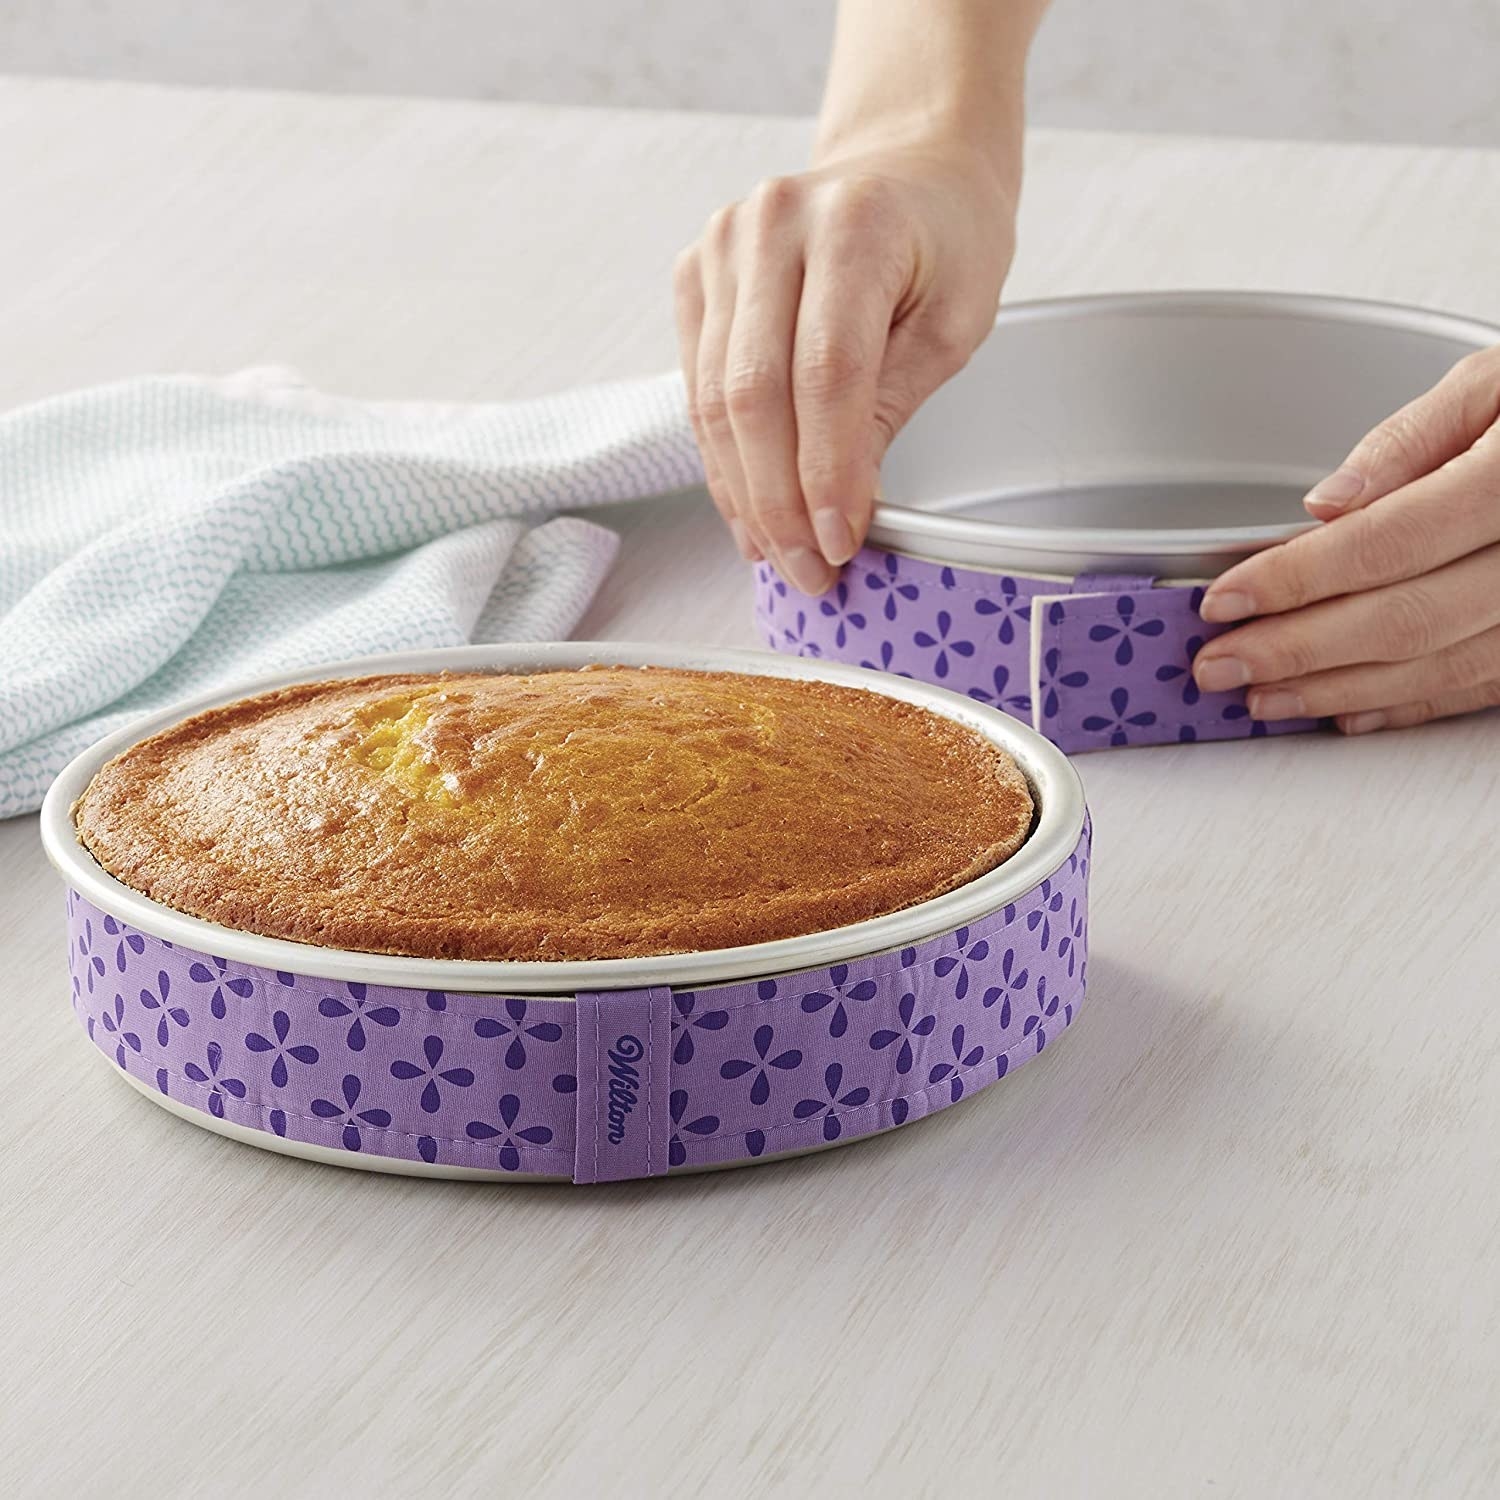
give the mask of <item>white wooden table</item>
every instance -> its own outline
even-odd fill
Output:
[[[19,1496],[739,1495],[1495,1496],[1500,1486],[1500,725],[1494,717],[1355,741],[1326,738],[1108,753],[1080,761],[1098,824],[1091,1003],[1064,1043],[1011,1082],[911,1130],[794,1164],[607,1190],[468,1187],[343,1173],[257,1153],[186,1127],[113,1081],[89,1054],[65,1003],[61,899],[28,817],[0,826],[0,981],[8,1048],[0,1141],[0,1491]],[[134,372],[286,361],[328,388],[373,396],[498,397],[661,368],[673,360],[666,277],[672,254],[717,202],[802,159],[806,123],[429,103],[239,95],[11,80],[0,94],[0,404]],[[1500,319],[1500,154],[1041,133],[1035,140],[1013,297],[1135,287],[1250,286],[1388,296]],[[675,500],[616,511],[627,545],[582,634],[751,644],[748,580],[704,503]]]

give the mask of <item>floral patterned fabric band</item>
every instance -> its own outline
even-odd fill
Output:
[[[756,568],[756,619],[766,641],[776,651],[848,662],[941,685],[1022,718],[1067,752],[1131,745],[1238,738],[1313,730],[1316,720],[1261,722],[1251,718],[1244,692],[1201,693],[1191,676],[1191,661],[1203,644],[1224,629],[1199,619],[1202,586],[1156,585],[1146,576],[1087,574],[1065,581],[964,570],[876,548],[866,548],[847,565],[832,592],[817,600],[791,589],[766,563]]]
[[[269,970],[178,947],[130,927],[71,892],[68,898],[73,1006],[95,1047],[133,1079],[208,1117],[264,1133],[268,1143],[299,1142],[347,1154],[352,1164],[382,1158],[445,1167],[601,1181],[741,1161],[858,1138],[933,1113],[993,1083],[1042,1051],[1073,1019],[1086,987],[1088,827],[1063,867],[1019,899],[969,925],[905,949],[797,973],[688,991],[659,989],[554,999],[379,987]]]

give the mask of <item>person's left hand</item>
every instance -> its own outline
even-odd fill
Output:
[[[1367,434],[1335,473],[1314,487],[1304,502],[1314,518],[1327,523],[1234,565],[1210,585],[1201,604],[1202,619],[1212,622],[1250,621],[1205,645],[1194,660],[1194,679],[1204,692],[1249,686],[1248,707],[1259,720],[1332,716],[1341,731],[1352,734],[1402,727],[1500,704],[1500,350],[1499,346],[1464,358],[1432,389]]]

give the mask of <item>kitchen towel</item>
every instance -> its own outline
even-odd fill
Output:
[[[286,371],[267,367],[224,378],[179,376],[133,379],[40,402],[0,415],[0,818],[34,810],[60,767],[100,736],[155,708],[238,681],[364,653],[569,636],[613,560],[618,541],[608,529],[560,512],[681,489],[702,481],[679,376],[666,375],[505,404],[368,403],[324,395]]]

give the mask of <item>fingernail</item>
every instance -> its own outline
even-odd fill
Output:
[[[1200,656],[1195,663],[1194,672],[1195,681],[1201,690],[1211,692],[1221,692],[1233,690],[1245,686],[1250,680],[1250,673],[1245,663],[1231,656],[1221,656],[1206,658]]]
[[[782,569],[791,583],[802,592],[809,595],[821,595],[827,588],[830,581],[830,571],[827,563],[821,556],[804,547],[794,547],[785,552],[781,560]]]
[[[1258,720],[1281,720],[1305,717],[1305,706],[1300,694],[1290,690],[1278,689],[1252,695],[1249,705],[1253,717]]]
[[[1387,713],[1380,711],[1369,711],[1351,715],[1339,720],[1340,726],[1346,734],[1357,735],[1369,733],[1384,728],[1388,721]]]
[[[763,554],[751,538],[743,523],[736,518],[731,520],[729,524],[732,537],[741,556],[748,562],[757,562],[763,560]]]
[[[812,515],[812,522],[821,550],[830,564],[840,566],[849,560],[858,549],[852,529],[841,512],[833,508],[820,508]]]
[[[1306,496],[1304,503],[1308,509],[1320,509],[1336,512],[1344,510],[1358,498],[1365,488],[1365,477],[1351,467],[1344,465],[1315,485]]]
[[[1254,602],[1248,594],[1232,590],[1217,592],[1210,590],[1202,600],[1199,612],[1202,619],[1213,623],[1234,621],[1250,617],[1254,612]]]

